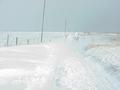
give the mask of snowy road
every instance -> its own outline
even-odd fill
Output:
[[[75,48],[71,47],[74,45],[59,43],[58,44],[38,45],[22,46],[5,48],[1,48],[0,51],[0,90],[50,90],[119,90],[120,86],[120,82],[106,71],[102,65],[97,62],[96,62],[89,57],[85,57],[82,53],[78,53],[79,49],[77,51],[77,47]]]

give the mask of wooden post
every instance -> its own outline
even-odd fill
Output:
[[[27,43],[28,46],[30,42],[28,38]]]
[[[65,29],[64,34],[66,40],[67,37],[67,19],[65,17]]]
[[[6,46],[9,46],[9,33],[7,36],[7,42]]]
[[[16,47],[18,44],[18,37],[16,37]]]

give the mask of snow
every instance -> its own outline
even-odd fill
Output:
[[[107,71],[109,71],[109,73],[116,75],[118,77],[120,77],[120,72],[119,74],[120,70],[120,53],[119,55],[120,50],[120,46],[118,44],[117,46],[115,45],[107,46],[109,45],[103,46],[102,45],[100,46],[94,47],[88,50],[87,49],[86,55],[92,58],[93,58],[98,62],[102,64]]]
[[[82,33],[76,33],[72,33],[68,33],[68,36],[66,40],[61,39],[60,41],[56,42],[56,40],[52,41],[53,42],[48,42],[41,44],[28,45],[24,45],[8,47],[1,47],[0,50],[0,90],[119,90],[120,86],[120,60],[119,62],[120,57],[119,53],[120,51],[120,47],[117,40],[116,39],[116,33],[115,35],[111,34],[107,36],[103,34],[99,36],[95,34],[90,35]]]

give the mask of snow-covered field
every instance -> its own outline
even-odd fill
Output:
[[[6,46],[6,41],[8,33],[1,33],[1,37],[0,60],[0,90],[119,90],[120,88],[120,42],[119,44],[120,38],[120,34],[88,33],[67,33],[66,38],[65,40],[64,33],[47,33],[44,37],[44,43],[40,44],[40,33],[9,33],[10,38],[9,41],[9,47],[3,47],[4,45]],[[15,46],[15,38],[18,37],[19,41],[17,42],[19,42],[18,46]],[[26,42],[29,38],[30,42],[28,46]]]

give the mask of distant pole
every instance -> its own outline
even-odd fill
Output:
[[[7,36],[7,46],[9,46],[9,33]]]
[[[16,47],[18,44],[18,37],[16,37]]]
[[[27,41],[27,45],[29,45],[29,38]]]
[[[67,19],[65,19],[65,34],[67,31]]]
[[[44,23],[45,13],[46,1],[47,0],[44,0],[43,12],[42,25],[41,38],[41,44],[43,41],[43,35],[44,27]]]
[[[67,19],[65,17],[65,32],[64,30],[65,34],[65,38],[66,40],[66,36],[67,28]]]

